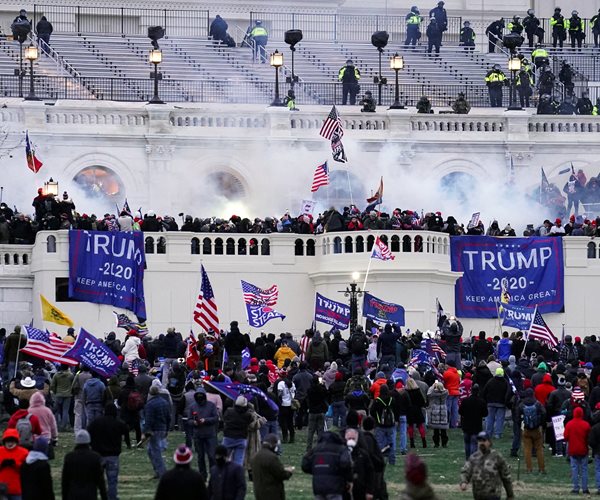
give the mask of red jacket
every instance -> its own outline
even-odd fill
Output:
[[[460,396],[460,389],[459,391],[460,384],[460,375],[455,367],[449,367],[443,374],[444,386],[448,391],[448,396]]]
[[[374,400],[378,398],[379,396],[380,390],[382,385],[386,385],[387,383],[387,379],[383,378],[377,378],[373,383],[370,388],[370,392],[373,394],[373,398]]]
[[[552,380],[550,374],[545,374],[543,378],[542,383],[537,385],[534,391],[535,399],[539,401],[545,407],[548,395],[556,389],[552,384]]]
[[[0,483],[5,483],[7,486],[7,493],[10,495],[20,496],[22,492],[21,486],[20,471],[21,467],[25,460],[29,452],[26,448],[17,445],[16,447],[10,450],[3,446],[0,446]],[[19,436],[15,429],[6,429],[3,435],[3,440],[10,437],[18,440]],[[10,465],[3,465],[4,461],[12,461],[14,463]]]
[[[9,429],[15,429],[17,424],[18,420],[24,417],[29,413],[27,409],[19,409],[11,416],[8,422],[7,427]],[[32,414],[30,420],[31,424],[33,437],[34,439],[42,434],[42,429],[38,417]]]
[[[583,411],[580,407],[576,407],[573,414],[574,418],[567,423],[564,430],[564,438],[568,445],[568,452],[569,456],[587,456],[588,452],[588,437],[591,430],[590,424],[583,419]]]

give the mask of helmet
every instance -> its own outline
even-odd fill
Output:
[[[353,60],[349,59],[347,60],[346,61],[346,65],[351,65],[353,64]]]
[[[532,9],[528,9],[527,12],[528,15],[534,15],[534,10]]]
[[[495,70],[500,70],[500,65],[498,64],[494,64],[492,68]]]
[[[577,16],[578,15],[578,11],[577,10],[573,10],[572,13],[573,16]]]
[[[561,8],[559,7],[557,7],[554,9],[555,13],[560,12],[561,12]]]
[[[513,18],[513,21],[518,22],[520,19],[520,17],[515,15]]]
[[[418,13],[419,11],[418,7],[416,6],[412,6],[411,8],[411,12]]]
[[[261,25],[262,23],[262,21],[260,20],[256,20],[255,23],[257,25]]]
[[[467,27],[470,26],[470,22],[468,21],[464,21],[463,25]]]

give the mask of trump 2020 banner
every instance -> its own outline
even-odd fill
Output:
[[[505,326],[515,328],[519,330],[529,330],[529,329],[534,317],[536,308],[534,307],[527,307],[510,304],[502,304],[500,308],[500,316],[502,319],[502,326]]]
[[[366,317],[380,323],[386,323],[397,324],[400,326],[404,326],[405,322],[405,313],[404,308],[400,305],[383,301],[368,293],[364,293],[363,308],[363,317]]]
[[[451,237],[451,265],[452,271],[464,273],[462,277],[458,279],[455,288],[455,316],[477,318],[497,318],[497,304],[504,289],[509,294],[509,304],[526,307],[537,307],[541,313],[562,312],[564,304],[564,276],[562,237],[500,238],[481,236]]]
[[[341,330],[344,330],[348,328],[350,320],[350,308],[348,305],[335,301],[329,299],[318,293],[316,293],[315,310],[315,320],[335,327]]]
[[[69,297],[84,301],[112,305],[133,311],[141,322],[146,319],[143,282],[145,260],[143,232],[114,232],[71,230],[69,234]]]
[[[117,373],[120,366],[120,362],[117,356],[104,344],[98,339],[82,328],[81,328],[73,347],[65,353],[65,356],[76,360],[88,367],[92,370],[107,378]]]

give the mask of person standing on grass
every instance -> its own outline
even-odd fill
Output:
[[[159,389],[157,386],[151,386],[149,393],[149,398],[145,408],[144,436],[148,439],[147,451],[155,473],[154,479],[158,479],[165,471],[165,466],[162,453],[166,448],[166,440],[171,421],[171,409],[169,404],[164,397],[158,397]]]
[[[534,398],[534,393],[533,389],[529,388],[524,391],[524,397],[518,408],[519,419],[523,424],[523,430],[522,437],[527,473],[532,473],[532,450],[535,450],[539,472],[545,475],[545,469],[543,443],[543,430],[546,420],[546,412],[544,407],[539,401]],[[541,383],[538,388],[542,386]]]
[[[509,466],[501,455],[496,451],[492,449],[492,442],[489,435],[483,431],[477,435],[478,450],[470,456],[464,465],[461,471],[461,475],[460,490],[466,491],[469,483],[472,483],[473,493],[474,500],[489,500],[500,499],[502,495],[502,486],[506,490],[507,500],[515,500]]]
[[[564,429],[564,440],[568,444],[567,448],[571,467],[572,482],[573,486],[571,493],[579,494],[579,485],[581,477],[581,488],[584,494],[589,494],[588,483],[588,440],[591,430],[590,424],[584,420],[584,413],[581,407],[576,407],[573,412],[573,419],[567,423]]]
[[[248,401],[242,394],[236,398],[234,406],[226,411],[224,415],[223,444],[231,455],[231,461],[241,466],[245,463],[244,462],[248,440],[248,434],[249,428],[254,418],[248,408]]]
[[[166,472],[161,478],[158,485],[154,500],[208,500],[209,498],[205,483],[200,473],[192,469],[190,465],[193,459],[192,451],[186,446],[182,444],[176,450],[173,456],[175,467]]]
[[[285,492],[284,481],[289,479],[292,475],[294,467],[284,467],[278,456],[278,437],[274,434],[267,434],[263,440],[261,450],[251,459],[251,466],[254,488],[254,495],[257,500],[285,500]]]
[[[75,434],[75,446],[74,450],[66,454],[63,464],[62,473],[62,496],[63,500],[81,500],[96,499],[99,491],[102,500],[108,500],[107,492],[102,467],[100,455],[90,449],[91,437],[87,430],[81,430]]]
[[[461,417],[461,426],[463,431],[466,461],[477,449],[477,436],[482,430],[483,426],[482,421],[488,415],[488,411],[486,403],[479,395],[479,384],[473,384],[471,390],[471,395],[463,400],[459,408],[459,413]]]
[[[244,471],[242,466],[235,463],[229,459],[229,450],[223,445],[217,445],[215,453],[215,464],[210,470],[210,477],[208,485],[208,494],[210,500],[244,500],[245,498],[247,489]]]
[[[48,457],[49,441],[43,437],[38,437],[35,441],[32,449],[27,456],[20,472],[22,488],[22,500],[55,500],[51,470],[48,461]]]
[[[2,438],[2,446],[0,446],[0,482],[5,486],[6,496],[7,500],[17,500],[21,499],[22,492],[20,472],[28,454],[28,450],[19,445],[19,432],[15,429],[9,428],[4,431]]]
[[[69,410],[72,398],[72,388],[74,376],[67,365],[61,364],[57,372],[52,378],[50,385],[50,390],[54,397],[55,407],[54,409],[59,431],[63,432],[70,429],[70,425]]]

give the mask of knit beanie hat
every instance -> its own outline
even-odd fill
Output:
[[[573,390],[572,395],[572,399],[575,401],[582,401],[585,399],[585,395],[581,388],[576,386]]]
[[[89,444],[91,443],[91,439],[90,435],[87,430],[81,430],[77,431],[75,438],[75,444],[78,445],[85,444]]]
[[[498,377],[504,377],[504,369],[502,368],[497,368],[495,372],[495,376]]]
[[[173,458],[174,462],[179,465],[183,465],[188,464],[192,461],[193,456],[192,452],[186,445],[182,444],[175,451]]]
[[[243,396],[241,395],[237,397],[235,401],[235,406],[242,407],[247,407],[248,400]]]
[[[427,471],[426,464],[415,454],[410,453],[406,459],[405,474],[407,482],[416,485],[422,485],[426,481],[427,477]]]

